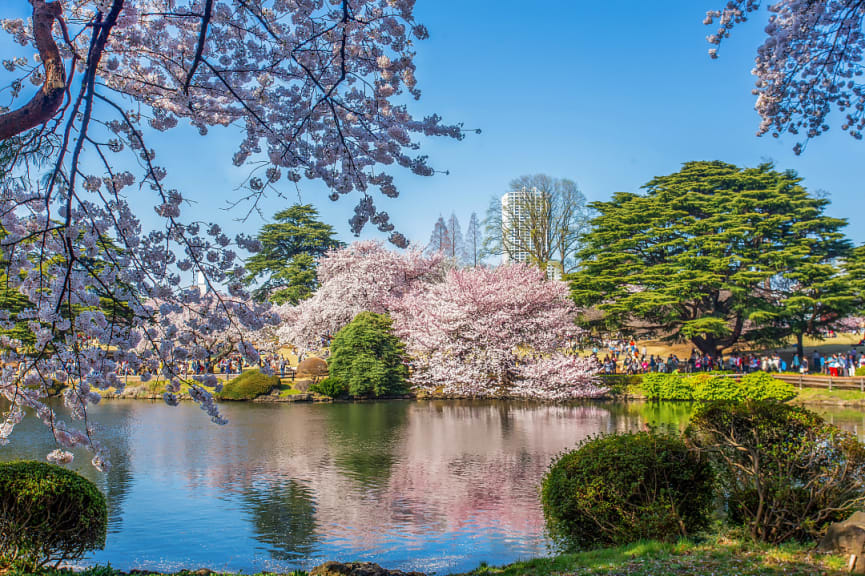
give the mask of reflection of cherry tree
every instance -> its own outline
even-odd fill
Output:
[[[295,306],[286,305],[278,309],[284,323],[278,334],[281,342],[305,348],[315,346],[323,335],[334,334],[362,311],[385,313],[408,292],[443,278],[443,258],[441,254],[426,256],[414,249],[402,254],[385,248],[381,243],[373,241],[361,241],[331,252],[321,259],[318,269],[319,288],[312,297]]]
[[[395,331],[405,340],[413,361],[412,381],[422,388],[441,388],[447,393],[474,396],[492,396],[510,393],[550,399],[595,396],[601,391],[594,386],[595,367],[588,361],[562,359],[558,354],[549,360],[543,357],[556,353],[575,330],[574,321],[576,310],[570,299],[566,282],[548,281],[539,269],[523,264],[514,264],[493,269],[475,268],[450,270],[443,282],[417,288],[394,304],[393,314]]]

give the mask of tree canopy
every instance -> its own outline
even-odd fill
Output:
[[[262,282],[253,292],[254,296],[261,301],[266,299],[276,304],[290,303],[295,304],[309,297],[318,285],[316,270],[318,259],[328,251],[341,247],[342,243],[336,240],[333,227],[318,220],[318,211],[311,205],[296,204],[275,214],[273,223],[264,225],[257,236],[261,250],[247,260],[246,267],[248,274],[246,281],[251,284],[263,278]]]
[[[391,320],[387,315],[364,311],[359,314],[336,334],[331,346],[332,354],[329,364],[329,378],[333,378],[353,396],[381,396],[391,394],[404,393],[407,389],[408,369],[404,363],[405,345],[393,333]]]
[[[758,135],[770,133],[774,136],[786,133],[805,137],[793,147],[797,154],[802,152],[806,140],[829,130],[828,114],[834,109],[841,113],[841,128],[858,140],[862,139],[865,126],[865,85],[861,80],[865,35],[863,31],[863,8],[860,0],[821,0],[804,2],[800,0],[775,0],[766,8],[771,12],[764,42],[758,50],[753,74],[758,78],[753,92],[757,97],[755,108],[762,117]],[[717,58],[718,48],[736,25],[746,21],[761,8],[762,0],[728,0],[722,9],[708,11],[704,24],[717,26],[717,31],[707,38],[714,46],[709,52],[713,58]]]
[[[679,172],[655,178],[644,186],[645,194],[617,192],[611,201],[591,204],[598,213],[579,253],[583,265],[570,278],[573,296],[578,305],[595,306],[603,312],[600,318],[584,321],[595,327],[675,341],[690,340],[703,352],[714,354],[741,341],[758,338],[766,324],[776,321],[779,313],[773,283],[785,278],[789,283],[823,275],[822,290],[838,288],[826,266],[849,253],[850,245],[841,232],[847,221],[826,216],[823,212],[829,200],[809,194],[794,171],[779,172],[768,162],[753,168],[742,168],[719,161],[685,163]],[[795,301],[793,294],[784,299],[789,304]]]

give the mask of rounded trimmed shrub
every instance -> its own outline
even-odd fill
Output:
[[[55,465],[33,461],[17,461],[0,464],[0,565],[12,566],[32,571],[50,564],[58,565],[62,562],[79,558],[89,551],[104,548],[108,518],[105,498],[95,485],[77,473]]]
[[[803,408],[772,401],[747,401],[743,403],[715,402],[702,405],[694,413],[685,434],[689,442],[713,461],[730,523],[746,526],[753,539],[772,543],[815,537],[830,523],[844,519],[853,511],[865,507],[865,447],[853,436],[827,423],[816,414]]]
[[[244,372],[224,385],[222,389],[216,396],[219,400],[252,400],[259,396],[269,394],[272,390],[280,385],[281,381],[279,377],[275,375],[267,375],[256,369],[244,371]]]
[[[346,395],[348,391],[345,385],[338,379],[332,377],[328,377],[316,382],[315,382],[309,386],[309,391],[334,398]]]
[[[674,540],[705,529],[709,521],[713,498],[713,474],[709,465],[675,436],[650,431],[591,437],[582,442],[575,450],[563,454],[553,463],[542,481],[541,500],[549,534],[564,550],[609,545],[621,545],[644,539]]]

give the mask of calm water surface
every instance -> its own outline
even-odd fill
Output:
[[[104,476],[89,467],[86,453],[79,454],[73,467],[97,483],[109,497],[110,523],[106,549],[89,556],[86,563],[109,563],[121,569],[173,570],[204,567],[233,571],[281,571],[311,567],[325,560],[372,560],[389,568],[444,573],[470,570],[483,561],[496,564],[549,553],[538,498],[538,483],[553,456],[591,434],[638,429],[646,422],[676,427],[689,416],[689,404],[654,405],[602,403],[568,406],[499,402],[389,402],[346,404],[223,404],[228,426],[214,426],[196,406],[187,402],[174,409],[157,402],[113,399],[95,408],[95,417],[102,427],[101,437],[110,445],[113,468]],[[29,421],[17,427],[10,445],[0,448],[0,459],[41,458],[54,446],[42,426]],[[865,426],[864,413],[847,410],[828,414],[839,425],[862,436]]]

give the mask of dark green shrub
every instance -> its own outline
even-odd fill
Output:
[[[75,472],[51,464],[29,461],[19,461],[0,464],[0,565],[13,566],[33,571],[49,564],[58,565],[62,562],[79,558],[89,551],[103,548],[105,541],[108,516],[105,498],[95,485]]]
[[[219,400],[252,400],[259,396],[268,394],[275,388],[280,385],[280,378],[275,375],[267,375],[256,369],[242,372],[242,374],[225,384],[220,392],[216,395]]]
[[[746,526],[752,538],[772,543],[814,537],[829,523],[845,518],[865,503],[865,447],[852,436],[825,422],[817,415],[805,409],[776,402],[747,401],[743,403],[717,402],[703,405],[696,410],[686,432],[687,440],[714,462],[730,522]]]
[[[746,398],[756,400],[772,400],[785,401],[795,397],[796,393],[794,386],[786,382],[779,380],[764,372],[753,372],[742,377],[740,384],[744,390],[744,394]]]
[[[695,387],[694,394],[694,399],[702,401],[717,401],[722,400],[737,401],[741,401],[745,399],[745,390],[734,378],[716,375],[705,379]]]
[[[351,396],[380,396],[405,392],[408,372],[403,360],[405,352],[404,344],[391,332],[391,319],[386,315],[369,312],[362,312],[336,334],[331,345],[331,358],[329,364],[329,379],[335,380],[334,386],[346,387]]]
[[[549,533],[563,548],[572,549],[606,545],[620,545],[643,539],[674,540],[701,530],[707,526],[713,499],[713,476],[709,465],[688,449],[679,437],[652,431],[591,437],[582,442],[575,450],[562,455],[553,463],[542,481],[541,500]]]
[[[333,398],[346,395],[348,391],[347,389],[340,380],[332,377],[327,377],[318,382],[315,382],[309,386],[309,391],[312,392]]]

